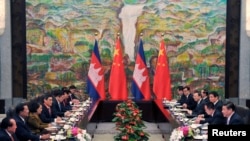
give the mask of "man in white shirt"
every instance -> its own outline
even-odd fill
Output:
[[[2,120],[1,124],[0,137],[1,141],[18,141],[17,136],[16,138],[15,132],[17,127],[16,122],[13,118],[7,117],[6,117]]]
[[[215,107],[215,109],[219,110],[221,113],[223,102],[219,99],[219,95],[216,91],[213,91],[209,92],[209,101],[213,103]]]
[[[204,108],[205,102],[202,98],[200,93],[197,91],[196,90],[193,94],[193,98],[196,103],[197,103],[195,109],[193,110],[188,110],[188,114],[196,116],[201,114],[205,114],[205,112]]]
[[[17,126],[16,133],[16,135],[19,140],[20,141],[25,141],[30,140],[35,141],[39,141],[40,139],[45,140],[50,138],[50,136],[49,134],[37,135],[33,134],[26,123],[25,118],[27,118],[29,114],[29,111],[27,103],[21,103],[17,105],[15,109],[16,111],[16,116],[14,118],[16,122]]]
[[[212,125],[219,124],[223,125],[225,120],[225,119],[222,114],[221,111],[220,111],[217,109],[215,109],[215,105],[211,102],[207,102],[209,103],[205,103],[204,109],[205,107],[205,112],[206,112],[208,116],[204,118],[204,117],[199,116],[195,121],[195,123],[201,124],[208,123]]]
[[[223,116],[227,118],[226,123],[228,125],[237,125],[244,124],[244,122],[242,118],[242,117],[235,112],[235,107],[234,103],[229,101],[229,102],[224,103],[222,107],[222,110]]]
[[[208,91],[204,89],[202,89],[201,92],[201,96],[205,103],[209,102],[208,93]]]

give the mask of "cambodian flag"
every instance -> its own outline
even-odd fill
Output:
[[[101,99],[105,99],[105,95],[104,78],[104,70],[103,70],[101,62],[98,48],[98,44],[96,40],[95,39],[95,43],[91,58],[88,75],[87,84],[87,92],[88,92],[90,97],[94,100]]]
[[[133,95],[136,100],[140,100],[142,99],[146,100],[150,100],[151,97],[150,92],[150,84],[148,70],[146,64],[142,40],[140,40],[139,48],[138,51],[135,64],[133,75],[133,79],[131,89]]]

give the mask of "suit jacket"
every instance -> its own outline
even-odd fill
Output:
[[[57,116],[63,117],[65,112],[65,108],[64,110],[62,103],[57,104],[59,103],[57,101],[54,97],[53,100],[52,107],[55,112]],[[60,108],[59,105],[60,104]]]
[[[17,126],[16,131],[15,133],[17,137],[19,140],[20,141],[25,141],[29,140],[34,141],[39,141],[39,136],[32,133],[28,126],[26,125],[26,121],[25,123],[18,115],[13,118],[15,119]]]
[[[244,123],[244,122],[241,116],[238,114],[234,112],[234,113],[231,117],[229,121],[229,125],[243,125]]]
[[[41,133],[44,129],[44,128],[48,127],[48,123],[46,123],[42,122],[39,116],[38,115],[34,113],[30,113],[28,118],[27,121],[28,124],[30,128],[33,133],[37,134]]]
[[[42,111],[40,115],[39,116],[42,122],[46,123],[50,123],[55,121],[53,120],[57,117],[55,112],[52,106],[51,109],[51,115],[48,108],[43,104],[42,105]]]
[[[66,98],[62,103],[61,102],[62,107],[65,111],[72,110],[72,107],[67,100]]]
[[[207,98],[203,99],[205,103],[206,103],[210,102],[208,97],[205,97]]]
[[[11,137],[9,135],[5,130],[6,129],[1,129],[0,132],[0,140],[3,141],[12,141]],[[15,134],[12,134],[12,136],[14,139],[14,141],[19,141]]]
[[[205,118],[205,121],[201,121],[202,124],[207,123],[209,123],[211,125],[218,125],[216,124],[224,125],[225,123],[225,119],[221,111],[220,111],[216,109],[215,110],[215,111],[213,115],[214,116],[207,116],[209,117]]]
[[[75,99],[78,99],[74,94],[70,94],[67,100],[68,104],[71,100]]]
[[[183,93],[180,98],[177,102],[181,104],[182,106],[186,100],[186,97]]]
[[[191,94],[190,93],[188,97],[185,96],[185,101],[183,102],[187,104],[187,109],[193,110],[194,108],[195,110],[196,104],[196,103],[193,98],[193,95]]]
[[[202,99],[198,105],[198,102],[196,102],[197,104],[196,103],[196,108],[192,111],[192,115],[196,115],[195,116],[202,114],[205,114],[205,111],[204,106],[206,102],[204,102],[206,101]]]
[[[214,108],[220,111],[222,111],[223,102],[221,100],[217,100],[219,101],[214,105],[216,107]]]

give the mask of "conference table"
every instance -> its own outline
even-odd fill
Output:
[[[179,128],[177,127],[183,126],[183,122],[177,119],[169,109],[167,109],[162,100],[151,100],[147,101],[141,100],[137,100],[139,101],[135,101],[139,108],[142,112],[142,120],[149,122],[156,123],[158,128],[162,131],[162,134],[163,138],[167,138],[166,135],[170,135],[163,130],[166,129],[166,124],[164,123],[168,123],[169,128],[174,129]],[[115,109],[117,104],[123,102],[122,100],[97,100],[95,101],[91,101],[89,105],[87,106],[88,108],[84,110],[82,115],[78,117],[79,120],[77,121],[75,126],[79,127],[81,129],[87,129],[88,124],[94,124],[96,129],[98,127],[98,123],[103,122],[111,122],[114,117],[113,113],[114,113],[116,109]],[[93,137],[94,133],[90,133]],[[75,113],[75,115],[80,113],[78,112],[79,113]]]
[[[162,133],[163,138],[165,138],[167,133],[166,132],[166,126],[172,126],[167,128],[172,129],[179,127],[180,125],[181,127],[181,123],[173,117],[169,111],[165,109],[163,104],[161,100],[146,100],[148,101],[142,100],[135,100],[136,105],[137,104],[139,108],[142,112],[142,120],[147,121],[145,122],[155,123],[158,125],[157,126]],[[123,102],[122,100],[101,100],[96,103],[94,108],[89,116],[89,120],[88,122],[92,124],[95,124],[97,129],[98,123],[103,122],[111,122],[114,117],[113,113],[115,112],[115,108],[117,104]]]
[[[90,119],[99,103],[99,101],[97,101],[93,102],[92,100],[88,99],[88,100],[81,102],[78,104],[77,104],[71,106],[74,107],[71,111],[71,112],[70,116],[66,117],[62,117],[62,120],[56,121],[55,119],[55,122],[51,123],[52,126],[45,128],[45,133],[50,133],[50,139],[53,140],[54,140],[74,141],[78,139],[81,140],[81,138],[88,138],[88,140],[86,141],[90,141],[92,137],[91,136],[86,130]]]
[[[166,133],[166,126],[172,126],[168,128],[173,130],[185,125],[186,125],[186,123],[178,118],[180,116],[176,116],[174,112],[170,110],[164,105],[162,100],[156,100],[158,99],[154,100],[146,100],[148,101],[142,100],[135,100],[135,102],[138,106],[139,108],[142,112],[142,120],[153,123],[156,123],[158,127],[162,132],[162,134],[163,138],[167,138],[169,135],[169,133]],[[95,123],[97,129],[98,123],[103,122],[111,122],[114,117],[113,113],[114,113],[116,109],[115,109],[117,104],[123,102],[122,100],[98,100],[100,101],[96,101],[88,117],[88,123]],[[194,140],[200,140],[198,139],[191,139]]]

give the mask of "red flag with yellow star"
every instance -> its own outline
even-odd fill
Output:
[[[121,45],[119,37],[118,36],[118,40],[117,38],[114,54],[113,61],[111,68],[109,84],[109,92],[112,100],[126,100],[128,97],[127,89],[127,85],[126,76],[124,68],[122,52]]]
[[[171,86],[171,81],[169,69],[168,62],[167,54],[166,52],[165,45],[164,41],[161,41],[160,46],[160,50],[158,55],[157,64],[155,72],[153,87],[153,90],[156,96],[156,99],[162,99],[167,98],[165,99],[170,100],[172,99]]]

